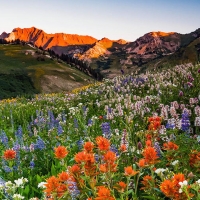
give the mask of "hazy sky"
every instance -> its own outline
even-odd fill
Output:
[[[106,37],[110,39],[118,39],[122,38],[129,41],[133,41],[148,32],[156,31],[188,33],[200,28],[200,0],[0,0],[0,34],[4,31],[11,32],[15,27],[26,28],[34,26],[48,33],[64,32],[65,33],[85,35],[89,35],[99,39]]]

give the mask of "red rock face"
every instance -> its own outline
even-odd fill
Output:
[[[98,40],[90,36],[84,36],[72,34],[57,33],[53,34],[48,34],[41,30],[34,27],[30,27],[32,28],[25,28],[23,29],[19,28],[15,28],[9,35],[6,39],[8,41],[16,40],[17,39],[22,40],[28,42],[32,42],[39,47],[41,46],[42,47],[45,49],[51,48],[53,46],[62,46],[75,45],[92,44],[96,42]]]

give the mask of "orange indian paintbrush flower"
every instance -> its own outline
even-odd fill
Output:
[[[69,175],[68,173],[63,171],[64,172],[62,172],[59,174],[58,175],[59,181],[64,182],[68,180],[70,176]]]
[[[109,150],[110,146],[110,141],[107,139],[101,136],[99,136],[96,138],[96,142],[98,146],[99,150],[104,151],[105,151]]]
[[[146,164],[154,164],[159,161],[157,159],[159,158],[155,149],[154,148],[149,146],[150,147],[146,147],[144,150],[143,154]]]
[[[151,188],[152,188],[152,186],[154,182],[153,178],[152,177],[152,176],[147,175],[145,176],[144,176],[142,181],[141,182],[143,186],[142,188],[141,186],[141,190],[147,190]]]
[[[124,168],[125,174],[127,176],[133,176],[137,174],[138,173],[140,172],[133,170],[132,166],[129,166]]]
[[[5,160],[10,160],[15,159],[16,155],[16,151],[12,150],[13,149],[9,149],[5,151],[3,156]]]
[[[61,146],[56,147],[58,148],[54,148],[55,152],[56,153],[54,153],[56,158],[58,159],[62,159],[66,157],[68,153],[67,149],[65,148],[67,147]]]
[[[95,200],[114,200],[114,196],[113,198],[111,194],[110,195],[110,190],[107,188],[103,186],[99,186],[98,189],[97,198],[96,196]]]
[[[176,150],[180,147],[179,146],[172,142],[167,142],[169,143],[164,143],[163,145],[163,149],[166,150]]]
[[[160,188],[160,190],[168,197],[172,197],[172,199],[174,195],[176,191],[175,191],[173,182],[170,180],[165,180],[161,183]]]
[[[92,152],[93,148],[94,148],[94,144],[91,142],[85,142],[84,145],[84,150],[89,153]]]

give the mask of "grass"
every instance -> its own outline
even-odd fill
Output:
[[[48,92],[43,90],[43,86],[49,83],[44,81],[47,80],[43,78],[46,76],[56,76],[58,83],[65,79],[66,83],[69,82],[71,86],[70,90],[80,86],[88,84],[87,80],[92,78],[86,75],[80,71],[64,63],[59,63],[55,60],[47,57],[43,55],[37,54],[36,49],[33,49],[27,45],[23,46],[24,45],[14,45],[8,44],[10,45],[0,45],[0,81],[5,83],[4,86],[8,82],[15,86],[15,93],[10,93],[10,87],[0,87],[2,94],[0,98],[4,98],[15,97],[18,95],[26,94],[28,91],[33,94],[37,92]],[[62,87],[57,84],[56,91],[60,86],[60,90],[67,91],[70,89],[66,87]],[[20,83],[19,77],[18,75],[24,76],[25,82]],[[55,89],[53,85],[49,92],[54,92]],[[43,58],[43,62],[42,60],[37,58]],[[30,90],[30,86],[32,87]]]

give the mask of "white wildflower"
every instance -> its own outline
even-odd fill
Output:
[[[200,179],[196,181],[197,185],[198,183],[200,187]]]
[[[45,184],[47,183],[45,182],[41,182],[38,184],[38,188],[46,188]]]
[[[24,199],[24,196],[22,196],[19,194],[14,194],[13,196],[13,200],[19,200]]]
[[[165,172],[167,170],[163,168],[159,168],[155,170],[155,173],[159,174]]]
[[[176,160],[171,163],[171,164],[175,166],[175,165],[179,163],[179,162],[180,161]]]
[[[14,181],[15,183],[18,187],[23,184],[23,176],[21,179],[15,180]]]

